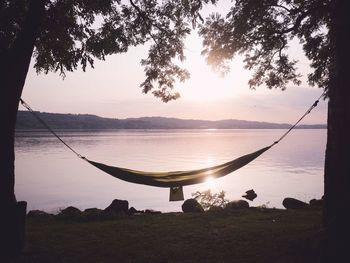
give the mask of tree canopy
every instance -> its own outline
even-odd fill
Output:
[[[127,1],[115,0],[98,0],[94,1],[84,0],[54,0],[45,2],[45,14],[35,44],[35,48],[33,56],[35,61],[34,66],[37,72],[47,73],[52,71],[64,76],[67,71],[73,71],[80,67],[85,71],[88,66],[94,67],[94,59],[104,60],[106,56],[111,54],[127,52],[130,47],[144,44],[151,41],[147,57],[140,62],[145,68],[146,79],[141,85],[143,92],[147,93],[152,90],[153,94],[166,102],[179,97],[179,94],[173,91],[175,80],[183,81],[189,77],[188,71],[178,66],[174,61],[184,59],[184,40],[200,17],[199,12],[203,4],[210,1],[182,1],[180,5],[178,1],[134,0]],[[10,49],[17,37],[26,22],[26,14],[30,5],[30,0],[16,1],[5,0],[0,3],[0,53]]]
[[[286,51],[288,47],[288,42],[295,38],[299,39],[307,57],[311,62],[311,66],[314,70],[308,77],[309,83],[327,89],[332,57],[329,38],[329,9],[330,1],[326,0],[322,1],[318,0],[305,1],[295,0],[264,0],[260,1],[248,0],[237,0],[225,18],[218,14],[213,14],[208,17],[204,25],[200,25],[200,34],[203,38],[204,49],[202,53],[206,56],[207,62],[224,73],[228,71],[227,61],[239,54],[245,54],[245,67],[249,70],[253,69],[254,73],[249,82],[251,89],[264,84],[269,88],[280,88],[285,89],[288,82],[300,84],[300,75],[297,71],[297,61],[289,57]]]
[[[214,12],[204,21],[200,14],[201,9],[208,3],[216,4],[218,0],[186,0],[180,1],[132,0],[127,1],[115,0],[98,0],[94,1],[84,0],[58,0],[56,1],[46,1],[45,8],[46,12],[35,45],[34,55],[36,71],[46,73],[50,71],[59,72],[63,77],[67,71],[73,71],[79,67],[85,71],[88,66],[94,67],[94,59],[104,60],[107,55],[126,52],[131,47],[151,42],[147,57],[142,60],[146,77],[140,88],[146,93],[151,92],[165,102],[180,97],[174,89],[176,80],[183,81],[189,77],[189,73],[175,62],[184,60],[184,40],[190,34],[193,27],[199,26],[199,33],[203,40],[203,49],[202,54],[206,56],[207,62],[222,73],[226,73],[229,69],[227,61],[239,54],[245,54],[245,68],[255,71],[249,82],[250,87],[254,88],[263,84],[270,88],[285,88],[288,83],[300,84],[300,74],[297,70],[297,61],[289,57],[286,51],[289,41],[295,38],[299,39],[314,71],[308,77],[309,83],[327,89],[332,59],[332,51],[329,39],[329,10],[330,0],[312,0],[308,1],[292,0],[237,0],[231,6],[226,17]],[[0,6],[0,52],[10,48],[25,22],[25,16],[30,0],[22,1],[1,1]]]

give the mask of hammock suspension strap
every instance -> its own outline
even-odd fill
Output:
[[[60,141],[71,151],[80,158],[85,160],[86,158],[80,154],[76,151],[70,146],[47,124],[29,105],[22,99],[20,99],[21,104],[30,112],[31,112],[34,117],[49,131]]]
[[[319,97],[307,110],[295,123],[295,124],[290,127],[280,138],[273,143],[273,144],[277,144],[278,143],[288,135],[299,123],[303,120],[306,115],[310,114],[312,110],[316,107],[317,107],[318,103],[319,103],[320,99],[326,95],[326,91],[324,91]]]

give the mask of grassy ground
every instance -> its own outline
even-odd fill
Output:
[[[112,220],[81,222],[53,219],[41,220],[31,218],[27,220],[27,244],[24,252],[16,262],[163,262],[235,262],[239,263],[248,262],[292,262],[314,262],[315,238],[320,228],[321,216],[321,209],[309,209],[302,210],[250,209],[238,211],[209,212],[201,214],[191,214],[173,213],[157,215],[123,216]]]

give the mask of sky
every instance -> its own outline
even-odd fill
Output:
[[[308,61],[303,54],[301,47],[297,41],[293,41],[290,45],[288,53],[294,58],[299,59],[298,70],[303,76],[301,86],[289,85],[285,92],[278,89],[270,90],[264,87],[260,87],[255,90],[249,89],[248,81],[252,72],[245,70],[241,57],[237,57],[231,61],[231,71],[225,77],[221,77],[206,64],[204,57],[200,55],[202,49],[201,40],[194,31],[186,41],[186,60],[183,65],[191,73],[191,78],[184,83],[179,83],[175,89],[182,95],[178,100],[165,103],[149,94],[143,94],[139,86],[145,78],[143,68],[139,61],[147,56],[147,45],[129,49],[127,53],[108,56],[105,61],[95,61],[95,69],[89,68],[84,72],[80,69],[76,71],[67,73],[64,79],[57,73],[37,74],[31,64],[22,97],[33,109],[44,112],[84,114],[92,114],[104,117],[119,118],[154,116],[173,117],[187,119],[203,119],[207,120],[240,119],[284,123],[294,123],[320,95],[323,90],[308,86],[306,79],[307,74],[310,70]],[[319,105],[302,123],[308,124],[326,123],[327,111],[327,102],[322,100]],[[220,11],[226,6],[218,6]]]

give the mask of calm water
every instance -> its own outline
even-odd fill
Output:
[[[37,131],[35,132],[18,132],[16,138],[16,186],[17,200],[28,200],[28,209],[40,209],[51,212],[70,205],[83,209],[92,207],[105,208],[114,198],[129,200],[129,205],[139,209],[154,209],[164,211],[180,211],[182,202],[168,202],[169,189],[132,184],[113,178],[78,158],[49,133]],[[185,170],[204,167],[225,162],[268,145],[278,138],[285,130],[122,130],[118,131],[68,132],[61,132],[63,139],[81,154],[92,160],[111,165],[140,170],[155,171]],[[326,130],[295,130],[280,143],[243,168],[222,178],[206,183],[184,187],[185,198],[190,198],[193,191],[210,189],[215,192],[224,190],[229,200],[238,199],[245,191],[253,188],[259,196],[250,204],[281,208],[283,198],[288,196],[307,201],[313,198],[320,198],[323,194],[323,168],[326,137]]]

